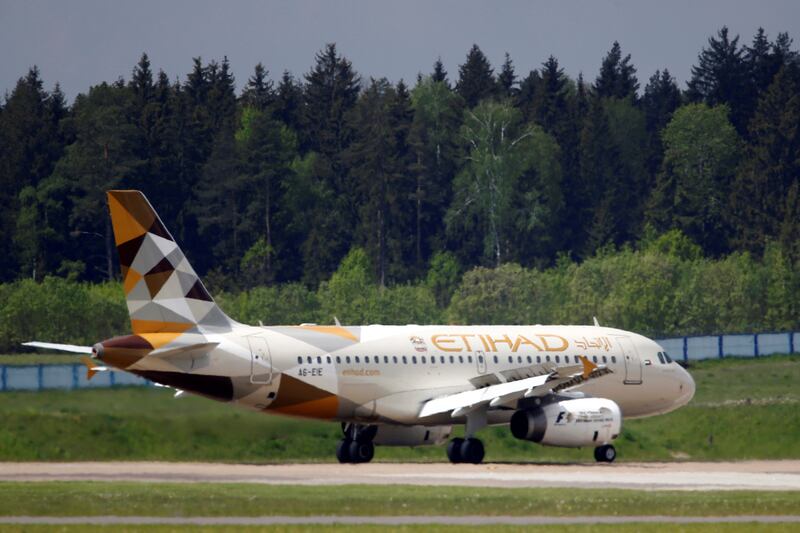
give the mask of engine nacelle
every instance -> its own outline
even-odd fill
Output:
[[[415,425],[417,426],[407,426],[387,425],[383,424],[378,426],[377,432],[373,440],[373,444],[387,446],[416,446],[441,444],[447,440],[451,433],[451,426],[434,426],[430,427]]]
[[[570,447],[598,446],[609,443],[620,434],[622,418],[619,406],[611,400],[602,398],[581,398],[556,402],[528,410],[518,410],[512,417],[510,423],[511,432],[516,438],[553,446]]]

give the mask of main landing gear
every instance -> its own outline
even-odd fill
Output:
[[[594,451],[594,456],[597,462],[605,462],[610,463],[614,461],[616,457],[616,451],[614,446],[610,444],[596,447]]]
[[[337,443],[336,456],[340,463],[366,463],[371,461],[374,455],[374,445],[372,441],[377,432],[377,426],[366,426],[354,424],[342,423],[342,429],[345,437]]]
[[[451,463],[468,463],[477,464],[481,463],[484,457],[485,453],[484,447],[482,441],[476,438],[469,438],[465,439],[459,438],[454,438],[447,444],[447,456]]]

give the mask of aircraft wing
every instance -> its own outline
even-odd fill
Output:
[[[543,396],[572,388],[588,380],[597,378],[613,372],[606,367],[599,367],[591,362],[585,356],[580,356],[581,365],[560,368],[549,373],[524,379],[458,393],[432,399],[424,403],[419,415],[421,418],[450,411],[453,417],[458,417],[481,407],[494,408],[525,398]]]
[[[88,346],[81,346],[65,344],[52,343],[35,341],[22,343],[22,345],[31,347],[75,353],[92,354],[92,347]]]

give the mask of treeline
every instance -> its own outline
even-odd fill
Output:
[[[764,331],[800,331],[800,272],[777,243],[768,245],[761,259],[739,251],[718,260],[703,258],[700,248],[675,229],[659,237],[647,234],[636,249],[628,246],[613,254],[603,251],[579,264],[562,257],[554,267],[545,270],[527,269],[511,262],[496,268],[478,267],[459,277],[452,254],[439,255],[426,277],[421,281],[382,288],[377,285],[373,267],[364,250],[356,248],[347,255],[331,278],[314,290],[298,282],[221,293],[215,296],[222,308],[241,323],[274,325],[313,322],[331,324],[335,315],[343,324],[420,324],[443,323],[466,324],[591,324],[594,315],[604,324],[655,336]],[[87,345],[130,329],[121,284],[76,282],[49,276],[39,283],[29,279],[0,285],[0,353],[20,350],[20,343],[31,339]],[[76,317],[80,317],[81,327],[76,329]]]
[[[58,86],[48,92],[35,66],[6,97],[0,113],[0,281],[55,275],[96,282],[119,275],[103,191],[113,188],[138,188],[147,194],[211,288],[237,291],[257,286],[300,282],[309,294],[330,278],[350,249],[363,248],[379,286],[417,286],[429,276],[438,253],[448,253],[458,274],[476,267],[516,263],[528,268],[547,268],[564,259],[583,260],[610,246],[619,248],[642,239],[646,231],[680,230],[710,258],[746,251],[759,258],[770,242],[777,242],[789,258],[798,258],[800,151],[800,61],[787,33],[771,40],[762,29],[745,45],[723,27],[700,52],[685,91],[666,69],[652,73],[642,89],[631,57],[615,42],[592,81],[568,78],[555,56],[524,76],[517,73],[510,57],[496,70],[475,45],[455,75],[448,75],[440,61],[412,84],[362,78],[332,43],[319,52],[310,71],[299,79],[287,71],[274,82],[260,63],[238,93],[227,59],[205,63],[198,57],[183,80],[153,70],[144,54],[129,78],[93,86],[69,106]],[[489,274],[478,269],[468,279]]]

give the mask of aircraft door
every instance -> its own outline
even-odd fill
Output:
[[[487,370],[486,354],[483,350],[479,350],[475,352],[475,358],[477,366],[477,370],[480,375],[485,374]]]
[[[271,357],[266,339],[260,336],[252,336],[248,338],[251,355],[251,371],[250,382],[256,384],[270,384],[272,381],[272,366]]]
[[[617,340],[622,350],[625,365],[626,375],[624,383],[627,384],[642,384],[642,367],[640,358],[631,339],[627,337],[618,337]]]

